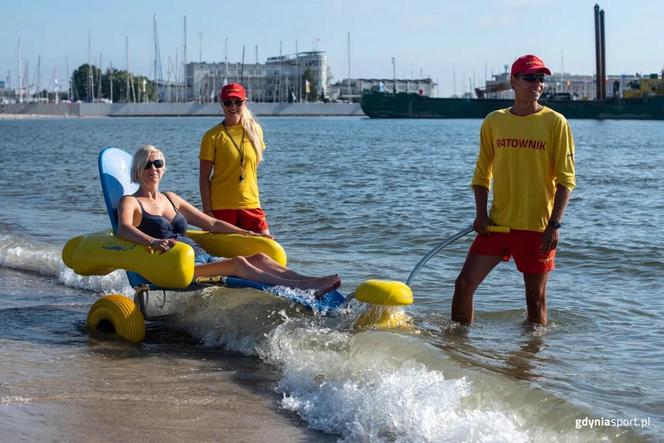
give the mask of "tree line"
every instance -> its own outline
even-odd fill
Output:
[[[94,65],[85,63],[73,71],[71,80],[72,94],[72,100],[77,101],[90,102],[104,100],[109,100],[115,102],[138,102],[159,101],[157,90],[154,83],[145,76],[132,74],[125,70],[109,68],[104,72]]]

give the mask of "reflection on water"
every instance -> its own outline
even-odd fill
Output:
[[[505,360],[506,366],[507,364],[505,373],[519,379],[533,381],[540,377],[537,373],[536,370],[539,365],[547,363],[546,359],[541,358],[537,355],[542,349],[544,343],[541,337],[534,335],[521,344],[519,349],[506,356]]]
[[[450,321],[440,336],[432,338],[431,342],[443,350],[461,363],[474,367],[481,367],[519,380],[534,381],[540,379],[544,374],[540,373],[539,368],[551,362],[550,358],[538,355],[545,346],[546,327],[526,323],[522,323],[522,333],[520,337],[505,337],[501,347],[487,345],[484,337],[478,337],[473,332],[472,328]]]

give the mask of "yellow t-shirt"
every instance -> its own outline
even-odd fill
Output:
[[[538,112],[527,116],[516,116],[507,109],[498,110],[491,113],[486,117],[481,128],[480,151],[471,185],[479,185],[489,189],[493,180],[493,200],[489,215],[493,223],[515,229],[543,232],[546,227],[552,211],[556,186],[560,184],[571,190],[576,186],[574,156],[575,144],[566,118],[546,106]]]
[[[210,186],[211,209],[249,209],[260,208],[259,192],[257,174],[257,156],[247,133],[244,133],[244,141],[242,141],[243,128],[240,124],[226,127],[228,133],[220,123],[207,131],[203,137],[200,148],[199,159],[213,162],[213,171]],[[262,130],[259,126],[259,137],[262,149],[264,146]],[[242,169],[240,149],[243,153]],[[231,141],[229,134],[235,142]],[[239,180],[241,175],[244,180]]]

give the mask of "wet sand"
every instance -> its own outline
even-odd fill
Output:
[[[65,305],[44,310],[35,306],[28,315],[43,322],[30,324],[18,317],[4,325],[15,333],[0,336],[3,358],[0,362],[0,424],[3,442],[24,441],[110,442],[140,440],[166,442],[194,441],[199,442],[305,442],[336,441],[335,437],[312,430],[295,414],[280,407],[280,395],[274,390],[280,376],[277,370],[254,356],[247,356],[215,347],[205,347],[181,332],[167,329],[164,324],[150,324],[145,343],[134,345],[102,337],[89,337],[84,327],[85,305]],[[72,328],[71,319],[76,319],[77,327]]]

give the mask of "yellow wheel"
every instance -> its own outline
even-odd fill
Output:
[[[133,301],[123,295],[113,294],[103,297],[93,304],[88,314],[87,321],[88,328],[95,330],[115,332],[118,336],[131,342],[137,343],[142,341],[145,336],[145,322],[142,314],[140,310]]]

